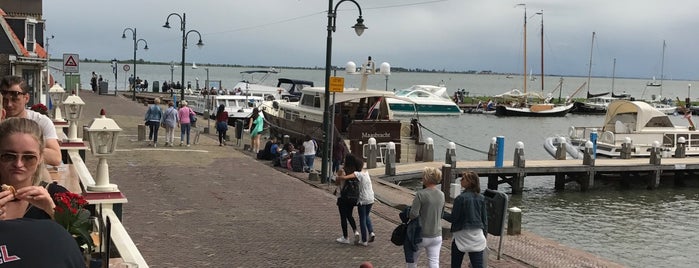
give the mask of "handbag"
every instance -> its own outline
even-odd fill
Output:
[[[406,238],[407,232],[407,224],[405,223],[400,223],[393,231],[391,237],[391,241],[394,245],[398,246],[402,246],[404,243]]]
[[[198,118],[194,115],[196,114],[190,113],[189,115],[190,119],[190,123],[196,123],[197,119]]]

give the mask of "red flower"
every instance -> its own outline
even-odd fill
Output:
[[[48,114],[48,108],[44,105],[40,103],[36,103],[38,104],[34,104],[30,109],[33,111],[46,115]]]
[[[88,203],[83,196],[75,193],[66,192],[64,193],[57,193],[54,197],[54,202],[56,206],[54,209],[54,219],[74,236],[78,245],[87,244],[89,248],[95,247],[90,234],[91,224],[88,219],[91,213],[84,208]]]

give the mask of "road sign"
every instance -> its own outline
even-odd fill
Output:
[[[66,73],[79,73],[79,55],[77,54],[63,54],[63,71]]]
[[[126,73],[127,72],[130,70],[130,66],[128,65],[123,65],[123,69]]]
[[[342,93],[344,90],[344,77],[330,77],[330,81],[329,92],[333,92]]]

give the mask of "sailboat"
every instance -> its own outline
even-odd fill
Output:
[[[571,113],[582,114],[604,114],[607,112],[607,108],[610,103],[620,98],[629,98],[628,94],[615,95],[613,94],[614,88],[616,58],[614,58],[612,77],[612,97],[607,96],[610,92],[590,93],[591,74],[594,44],[595,38],[595,31],[592,34],[592,42],[590,52],[590,56],[588,72],[586,101],[582,102],[575,102],[574,107]]]
[[[192,64],[191,68],[193,69],[197,69],[198,68],[195,63],[196,62],[192,62]]]
[[[666,114],[673,114],[677,112],[677,107],[673,103],[672,99],[663,99],[662,95],[664,74],[664,59],[665,55],[666,43],[664,39],[663,42],[661,61],[661,72],[660,81],[656,82],[654,77],[652,82],[648,82],[645,87],[641,97],[643,99],[645,96],[646,89],[649,87],[659,87],[659,95],[652,94],[650,100],[644,100],[647,102],[654,108]]]
[[[551,96],[545,98],[541,95],[533,92],[527,93],[527,66],[526,33],[527,25],[526,4],[519,4],[515,6],[524,6],[524,24],[523,28],[524,46],[524,50],[523,93],[516,88],[508,92],[494,96],[498,102],[495,114],[499,116],[519,116],[542,117],[564,116],[573,108],[573,104],[567,101],[565,105],[559,106],[549,102],[553,99]],[[542,94],[543,92],[544,75],[543,68],[544,61],[543,52],[543,42],[544,38],[543,25],[543,10],[535,14],[542,16],[541,25],[541,64],[542,68],[541,72]],[[530,103],[530,99],[544,100],[542,103]]]

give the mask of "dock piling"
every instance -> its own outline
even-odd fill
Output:
[[[508,209],[509,214],[508,212],[507,233],[509,235],[517,235],[521,234],[522,210],[516,207],[513,207]]]
[[[377,168],[376,158],[377,156],[377,148],[376,139],[374,138],[369,138],[368,141],[368,145],[366,153],[366,157],[367,159],[366,163],[367,169]]]
[[[396,175],[396,154],[395,143],[391,142],[389,142],[387,146],[386,154],[384,159],[385,169],[385,175],[394,176]]]
[[[503,167],[504,157],[504,149],[505,137],[503,136],[498,136],[496,139],[497,148],[496,152],[495,165],[496,168],[500,168]]]
[[[622,143],[621,151],[620,154],[620,158],[623,159],[629,159],[631,158],[631,154],[633,150],[633,146],[632,141],[630,137],[625,137],[624,143]]]
[[[592,166],[596,165],[595,164],[595,159],[593,156],[593,145],[591,141],[587,141],[585,144],[584,154],[583,159],[583,165]]]
[[[525,166],[524,143],[520,141],[518,141],[515,146],[514,158],[513,165],[517,167],[524,168]]]
[[[497,139],[496,137],[492,137],[491,142],[489,147],[488,156],[488,161],[494,161],[496,160],[497,150]]]
[[[424,150],[423,161],[426,162],[430,162],[434,161],[434,140],[430,137],[429,136],[426,140],[426,143],[423,145],[425,149]]]
[[[445,202],[451,202],[452,200],[450,187],[451,187],[453,175],[452,174],[452,166],[449,164],[443,164],[442,167],[442,178],[441,189],[444,194],[445,198]]]
[[[566,150],[566,141],[565,137],[558,137],[558,144],[556,150],[555,159],[558,160],[566,160],[567,151]]]
[[[449,148],[446,150],[445,163],[451,165],[451,167],[456,168],[456,160],[457,162],[455,150],[456,146],[454,142],[450,142],[449,144]]]
[[[677,146],[676,148],[674,157],[677,158],[685,158],[686,156],[686,141],[684,137],[680,137],[677,142]]]

